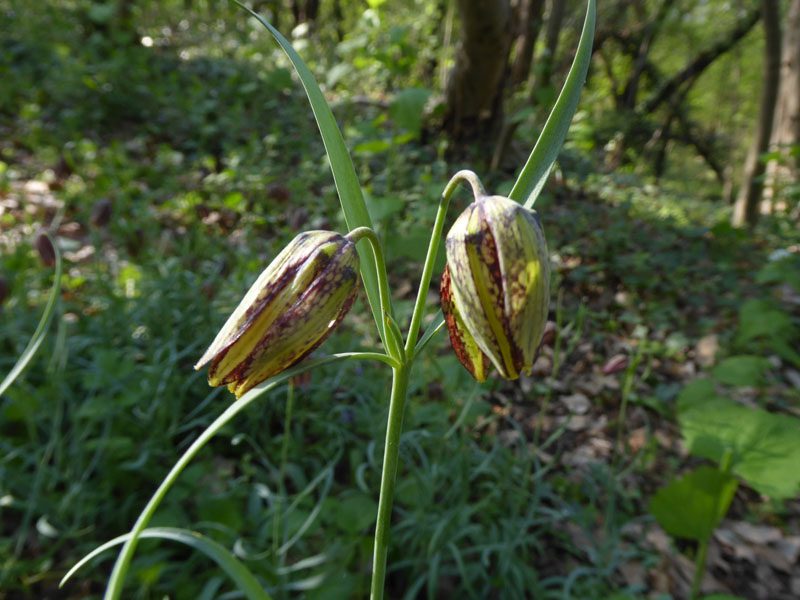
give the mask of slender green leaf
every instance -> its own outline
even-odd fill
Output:
[[[116,600],[120,598],[129,566],[138,541],[138,535],[144,530],[160,503],[181,473],[201,448],[223,427],[235,416],[263,394],[271,390],[276,386],[295,376],[322,365],[343,360],[353,360],[365,358],[372,358],[380,360],[386,356],[375,353],[363,353],[355,352],[330,355],[305,361],[258,385],[234,402],[207,427],[182,455],[162,481],[160,485],[140,514],[120,552],[109,579],[104,597],[105,600]]]
[[[575,57],[560,94],[526,164],[523,168],[509,196],[513,200],[524,203],[527,208],[531,208],[539,195],[557,157],[577,108],[591,58],[595,27],[596,13],[595,0],[589,0],[583,29]]]
[[[38,325],[30,341],[14,366],[0,384],[0,397],[7,390],[33,359],[45,338],[52,319],[61,284],[62,268],[61,256],[57,246],[49,234],[45,233],[52,244],[55,254],[55,274],[49,297],[42,316]]]
[[[414,350],[414,356],[418,355],[424,348],[438,331],[443,327],[445,323],[441,308],[436,314],[422,336],[417,343]]]
[[[198,533],[179,528],[157,527],[143,530],[138,537],[145,538],[166,539],[181,543],[201,552],[213,560],[234,582],[239,590],[250,600],[267,600],[271,598],[247,568],[226,548],[217,542]],[[64,575],[60,583],[61,586],[77,571],[84,565],[107,550],[123,543],[132,536],[128,533],[113,539],[95,549],[84,557]]]
[[[347,225],[350,230],[363,226],[373,228],[353,164],[334,116],[318,84],[307,66],[288,41],[270,24],[258,14],[237,0],[231,0],[247,11],[269,31],[284,51],[292,63],[302,83],[318,125],[328,157]],[[385,341],[379,295],[378,278],[372,251],[367,242],[363,241],[358,244],[362,278],[371,308],[382,339]]]

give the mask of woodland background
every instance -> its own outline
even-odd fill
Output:
[[[741,477],[729,510],[711,537],[704,591],[771,600],[800,598],[800,443],[800,0],[602,0],[586,89],[556,169],[538,203],[554,268],[550,331],[532,377],[475,385],[441,333],[414,374],[402,445],[387,589],[391,598],[687,598],[698,541],[667,535],[650,500],[664,484],[714,462],[692,450],[683,402],[720,401],[781,420],[773,460],[757,466],[768,482]],[[100,598],[111,561],[95,561],[59,590],[59,578],[86,552],[128,529],[177,456],[232,401],[226,389],[212,389],[192,366],[256,275],[300,229],[345,229],[316,125],[288,61],[260,26],[232,3],[200,0],[51,0],[36,3],[0,0],[0,374],[8,373],[36,327],[54,276],[33,242],[40,229],[52,231],[66,259],[57,314],[41,354],[0,400],[0,598]],[[571,63],[586,8],[581,0],[262,0],[251,4],[291,40],[317,77],[344,133],[386,252],[399,322],[409,316],[438,199],[452,173],[473,168],[493,193],[507,193],[540,131]],[[195,529],[234,550],[278,598],[362,598],[367,594],[386,408],[387,374],[378,367],[346,364],[295,383],[291,426],[285,431],[287,387],[252,408],[204,450],[166,499],[153,524]],[[209,559],[169,542],[143,541],[135,560],[129,598],[235,598],[237,592]],[[320,352],[375,348],[378,342],[363,298]],[[470,199],[458,193],[449,223]]]

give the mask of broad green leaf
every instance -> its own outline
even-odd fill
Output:
[[[722,460],[727,449],[731,452],[730,470],[759,492],[776,499],[790,498],[800,493],[800,421],[792,416],[773,414],[761,409],[748,408],[728,399],[710,395],[703,401],[695,397],[690,400],[682,394],[679,400],[679,424],[688,449],[693,454],[718,462]]]
[[[719,524],[726,514],[738,484],[735,478],[709,466],[704,465],[682,477],[671,482],[666,486],[659,489],[649,502],[649,509],[667,533],[677,537],[691,539],[700,541],[707,538]]]
[[[239,590],[250,600],[269,600],[270,597],[247,568],[226,548],[217,542],[198,533],[183,529],[162,527],[145,529],[139,534],[138,538],[165,539],[181,543],[201,552],[214,561],[234,582]],[[84,557],[64,575],[60,583],[62,585],[71,578],[74,573],[87,563],[107,550],[124,543],[132,536],[128,533],[113,539],[95,549]]]
[[[762,337],[776,337],[781,338],[792,335],[795,329],[790,315],[774,306],[766,300],[756,299],[747,302],[741,306],[739,313],[740,324],[736,342],[740,344]]]
[[[347,225],[350,230],[363,226],[373,227],[353,164],[344,142],[340,129],[324,96],[310,70],[288,41],[269,23],[258,14],[237,0],[231,0],[247,11],[269,31],[291,61],[302,83],[318,125],[328,157]],[[360,268],[366,292],[381,338],[385,340],[380,304],[377,272],[372,251],[367,241],[363,240],[357,244],[360,258]]]
[[[761,268],[756,277],[756,281],[761,284],[774,283],[778,284],[785,283],[791,285],[800,293],[800,255],[795,254],[786,256],[780,259],[771,261]]]
[[[370,213],[376,222],[380,222],[402,210],[405,204],[401,198],[390,196],[374,196],[367,194],[366,200]]]
[[[0,384],[0,397],[5,392],[33,359],[45,338],[54,313],[56,302],[60,294],[62,271],[62,265],[61,256],[57,246],[51,237],[45,233],[52,245],[55,255],[55,274],[48,300],[41,318],[28,344],[13,367]]]
[[[694,380],[688,383],[680,392],[677,398],[677,406],[679,411],[685,411],[701,404],[711,398],[716,397],[716,393],[713,380],[708,378]]]
[[[727,594],[711,594],[713,595],[703,596],[701,600],[747,600],[738,596],[734,596]]]
[[[398,92],[390,108],[390,113],[396,124],[400,127],[416,134],[420,131],[423,120],[423,113],[425,105],[432,94],[431,90],[423,88],[410,88]]]
[[[358,144],[354,149],[355,154],[379,154],[387,151],[393,146],[389,141],[381,139],[374,139]]]
[[[727,358],[714,368],[712,373],[715,379],[720,382],[728,385],[744,387],[748,386],[752,386],[756,387],[761,385],[765,382],[764,373],[771,368],[771,363],[765,358],[757,356],[745,355],[740,355]]]
[[[421,227],[415,227],[402,236],[388,236],[386,243],[386,252],[396,258],[405,258],[415,262],[421,262],[425,260],[428,248],[428,242],[431,232]]]
[[[531,208],[538,197],[565,139],[571,122],[577,108],[591,59],[596,17],[596,0],[589,0],[584,23],[575,58],[568,74],[561,92],[551,112],[528,160],[509,195],[511,199],[524,203],[525,207]]]

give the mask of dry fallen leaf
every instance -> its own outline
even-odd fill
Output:
[[[609,359],[605,364],[602,369],[603,374],[608,375],[624,371],[628,365],[628,356],[625,354],[616,354]]]
[[[647,440],[647,433],[648,431],[646,427],[640,427],[631,432],[628,439],[628,445],[632,452],[639,452],[645,444]]]
[[[697,344],[695,351],[696,359],[700,366],[705,367],[709,367],[714,365],[716,355],[719,349],[719,340],[717,334],[710,334],[700,339]]]
[[[577,415],[582,415],[588,412],[591,405],[589,398],[583,394],[579,393],[576,393],[569,396],[565,396],[561,397],[561,402],[573,413]]]
[[[730,525],[731,530],[742,539],[753,544],[764,545],[780,540],[783,536],[779,528],[760,525],[754,525],[745,521],[737,521]]]

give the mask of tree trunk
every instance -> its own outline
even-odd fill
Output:
[[[495,139],[502,125],[503,85],[505,81],[510,43],[510,8],[508,0],[457,0],[461,19],[461,31],[455,66],[450,74],[446,91],[446,110],[444,126],[456,143],[482,138],[491,141]]]
[[[763,179],[765,165],[761,157],[769,148],[777,99],[781,65],[780,18],[779,0],[761,0],[761,12],[765,35],[765,49],[764,54],[765,64],[764,81],[761,92],[759,119],[753,142],[748,153],[744,169],[744,176],[734,208],[732,223],[735,227],[754,226],[758,217],[758,208],[764,186]]]
[[[292,10],[296,26],[303,23],[308,23],[310,27],[313,27],[317,18],[319,10],[319,0],[292,0]]]
[[[511,80],[514,86],[518,86],[526,82],[530,73],[534,49],[542,25],[545,0],[520,0],[518,11],[518,21],[520,25],[520,30],[517,34],[511,71]]]
[[[791,154],[792,146],[800,146],[800,0],[793,0],[789,8],[780,69],[780,82],[774,124],[770,146],[781,153],[781,159],[771,161],[767,167],[767,188],[765,192],[765,202],[761,212],[771,212],[775,209],[783,209],[781,197],[783,188],[788,184],[800,181],[800,157],[797,152]]]
[[[538,71],[532,91],[544,88],[549,86],[553,70],[558,43],[562,26],[567,8],[567,4],[566,0],[548,0],[549,6],[545,45],[545,49],[541,57]]]

